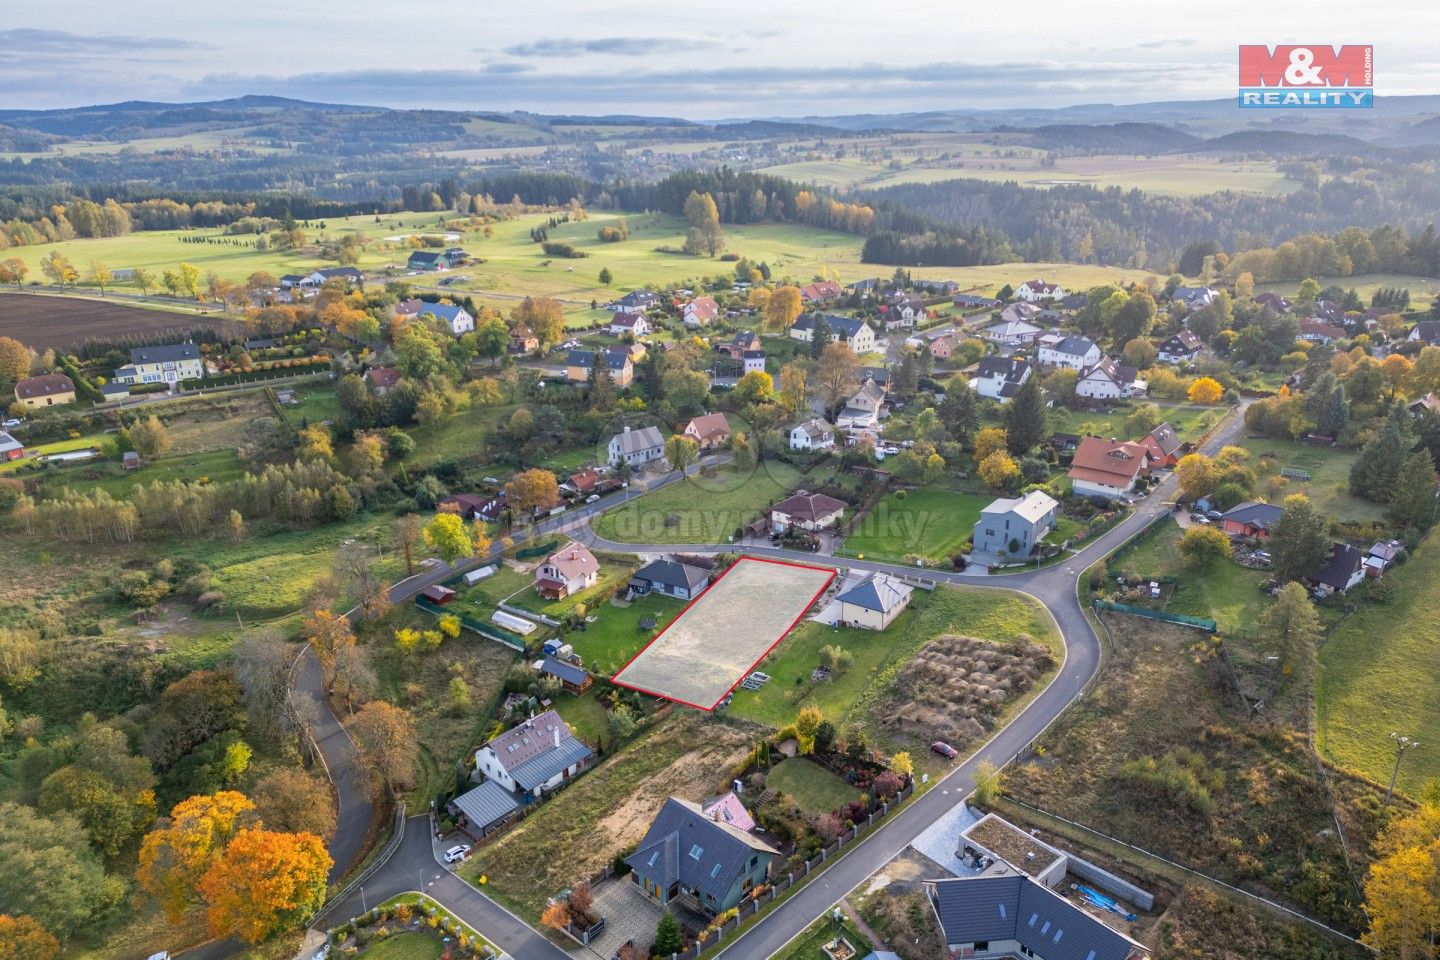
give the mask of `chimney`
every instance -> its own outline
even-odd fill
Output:
[[[559,748],[561,739],[560,735],[559,726],[552,727],[554,746],[557,750]]]
[[[629,425],[625,425],[622,432],[627,434],[631,431],[631,427]]]

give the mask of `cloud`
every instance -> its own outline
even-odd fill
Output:
[[[69,56],[121,55],[151,52],[166,52],[170,53],[207,51],[219,49],[209,44],[180,38],[160,36],[135,36],[110,34],[84,35],[66,31],[30,28],[15,28],[0,31],[0,60],[38,59]]]
[[[519,57],[563,57],[581,53],[591,53],[633,57],[662,53],[689,52],[713,48],[718,45],[713,41],[659,37],[634,36],[630,37],[611,37],[586,40],[566,38],[553,38],[509,46],[503,49],[504,54]]]

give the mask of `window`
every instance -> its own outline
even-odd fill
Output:
[[[982,941],[974,943],[974,949],[977,951],[988,951],[989,947],[988,941]]]
[[[692,846],[689,852],[689,856],[696,861],[700,860],[703,854],[703,849],[698,845],[692,845]]]
[[[997,904],[999,915],[1003,919],[1007,918],[1007,912],[1005,904],[1003,902]]]
[[[711,879],[717,878],[720,872],[721,868],[721,864],[717,862],[712,869],[711,874]]]

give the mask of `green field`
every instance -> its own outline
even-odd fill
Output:
[[[697,543],[723,543],[739,528],[753,521],[772,503],[784,498],[800,483],[800,473],[786,463],[769,459],[749,474],[742,474],[732,467],[721,467],[714,477],[693,477],[677,482],[609,511],[592,523],[592,528],[597,535],[616,542],[674,544]]]
[[[1317,745],[1327,757],[1380,783],[1387,783],[1395,760],[1392,732],[1417,737],[1422,745],[1406,754],[1400,770],[1398,787],[1414,797],[1426,782],[1440,776],[1440,746],[1434,739],[1440,717],[1440,596],[1434,587],[1440,582],[1440,544],[1433,533],[1407,563],[1385,574],[1394,598],[1385,603],[1366,603],[1334,630],[1321,649],[1316,691]]]
[[[419,932],[405,932],[376,941],[355,956],[373,960],[438,960],[445,951],[445,947],[437,936]]]
[[[804,813],[811,815],[824,814],[858,797],[859,791],[831,772],[803,757],[795,757],[784,760],[771,769],[767,777],[766,787],[790,796]]]
[[[1167,612],[1216,620],[1222,631],[1253,629],[1255,622],[1271,601],[1258,587],[1266,578],[1264,572],[1243,567],[1231,561],[1221,560],[1200,571],[1185,568],[1177,547],[1182,530],[1172,519],[1159,523],[1131,548],[1109,564],[1111,574],[1134,573],[1145,579],[1159,579],[1170,575],[1178,578],[1175,592],[1163,607]]]
[[[1135,407],[1119,407],[1104,413],[1077,411],[1058,404],[1049,414],[1049,427],[1052,432],[1057,432],[1108,437],[1125,437],[1124,421]],[[1225,407],[1202,407],[1189,404],[1157,403],[1163,419],[1173,426],[1182,440],[1195,440],[1223,417],[1226,411]]]
[[[565,638],[583,658],[586,665],[613,675],[627,664],[646,644],[675,619],[685,605],[683,601],[655,594],[647,594],[622,608],[609,603],[590,611],[597,621],[586,624],[583,630],[570,632]],[[642,630],[638,624],[649,617],[657,621],[652,629]]]
[[[904,563],[912,556],[924,557],[928,566],[948,562],[970,538],[981,511],[993,498],[987,496],[923,489],[890,492],[857,524],[843,544],[840,555]]]
[[[1315,277],[1322,286],[1337,285],[1347,290],[1354,288],[1368,306],[1372,295],[1381,287],[1395,287],[1410,290],[1412,308],[1433,302],[1440,289],[1440,283],[1435,278],[1411,275],[1374,273],[1334,277]],[[1256,283],[1255,292],[1274,291],[1291,298],[1295,298],[1298,288],[1298,281],[1270,283]]]
[[[1322,514],[1336,521],[1371,522],[1384,522],[1385,506],[1352,496],[1349,491],[1349,475],[1351,467],[1359,455],[1357,450],[1305,446],[1295,441],[1247,437],[1238,444],[1251,453],[1250,465],[1262,479],[1288,467],[1309,471],[1310,481],[1288,480],[1280,497],[1271,499],[1275,502],[1292,493],[1304,493],[1312,499]],[[1273,460],[1264,454],[1274,454]]]

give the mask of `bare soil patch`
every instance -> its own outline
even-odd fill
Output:
[[[81,298],[20,293],[2,293],[0,297],[0,334],[11,336],[36,349],[70,348],[92,339],[122,340],[138,336],[150,337],[168,332],[178,336],[196,329],[217,327],[222,321],[216,318],[150,309],[119,303]]]

